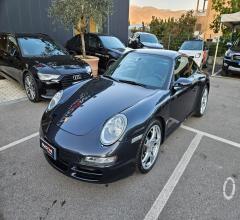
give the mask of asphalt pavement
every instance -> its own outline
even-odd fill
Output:
[[[162,147],[159,159],[151,172],[145,175],[136,173],[132,176],[108,185],[91,184],[75,180],[65,176],[54,169],[47,163],[39,146],[39,140],[37,134],[41,116],[47,105],[47,101],[36,104],[31,103],[26,100],[0,104],[0,220],[29,220],[36,219],[41,220],[54,219],[112,219],[116,220],[129,219],[141,219],[148,220],[153,219],[170,220],[203,219],[224,220],[228,219],[235,220],[240,219],[240,172],[239,168],[240,162],[240,79],[213,77],[211,81],[211,88],[208,108],[206,114],[203,118],[192,117],[185,121],[182,127],[176,130],[165,142]]]

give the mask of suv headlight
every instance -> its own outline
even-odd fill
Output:
[[[90,66],[86,66],[86,70],[88,74],[91,74],[92,72],[92,70]]]
[[[50,111],[57,105],[62,97],[63,93],[63,90],[62,90],[58,92],[57,92],[52,99],[49,104],[47,110]]]
[[[122,114],[118,114],[107,121],[104,126],[101,133],[101,143],[104,145],[108,146],[113,144],[118,141],[124,132],[126,128],[127,124],[127,120],[126,116]]]
[[[229,51],[226,51],[225,56],[227,57],[231,57],[233,54],[231,50],[227,50]]]
[[[39,73],[37,73],[40,80],[42,81],[46,81],[55,80],[59,78],[60,76],[61,75],[53,74],[46,74],[38,72]]]

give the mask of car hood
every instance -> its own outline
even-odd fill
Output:
[[[63,74],[63,75],[70,74],[85,72],[87,71],[85,69],[88,64],[81,60],[76,58],[74,58],[71,56],[52,56],[54,57],[44,58],[39,58],[29,59],[29,63],[36,69],[40,72],[44,73],[48,73]]]
[[[163,45],[158,43],[151,43],[145,42],[141,42],[143,46],[148,48],[152,48],[155,49],[153,48],[158,49],[163,49]]]
[[[59,127],[64,130],[72,134],[81,136],[86,134],[92,130],[97,127],[102,127],[106,121],[113,116],[134,105],[145,98],[154,94],[157,90],[148,89],[138,86],[117,82],[102,77],[98,79],[89,80],[85,83],[67,99],[67,101],[57,107],[57,108],[54,112],[53,122]]]

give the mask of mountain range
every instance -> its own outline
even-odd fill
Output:
[[[180,18],[181,15],[187,12],[183,10],[175,11],[163,9],[159,9],[154,7],[142,7],[134,5],[131,5],[130,8],[129,18],[130,22],[131,25],[140,24],[143,22],[146,24],[150,23],[152,19],[152,15],[153,16],[163,19],[168,19],[169,17],[173,17],[176,19]]]

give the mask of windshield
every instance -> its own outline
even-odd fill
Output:
[[[123,81],[134,82],[135,84],[139,84],[143,85],[147,87],[152,87],[162,89],[166,89],[171,73],[172,66],[172,62],[169,58],[162,56],[157,55],[140,53],[136,52],[131,52],[113,64],[106,73],[105,75],[109,77],[110,76],[115,80],[119,81]]]
[[[43,38],[24,37],[22,38],[18,38],[18,40],[21,52],[23,57],[47,57],[57,55],[68,55],[66,51],[55,43],[53,41]]]
[[[203,41],[185,41],[182,45],[180,49],[181,50],[203,50]]]
[[[156,36],[151,34],[140,34],[140,40],[141,42],[154,43],[158,43],[158,40]]]
[[[118,38],[114,37],[105,36],[101,36],[100,38],[105,48],[114,49],[124,49],[125,47],[124,45]]]

